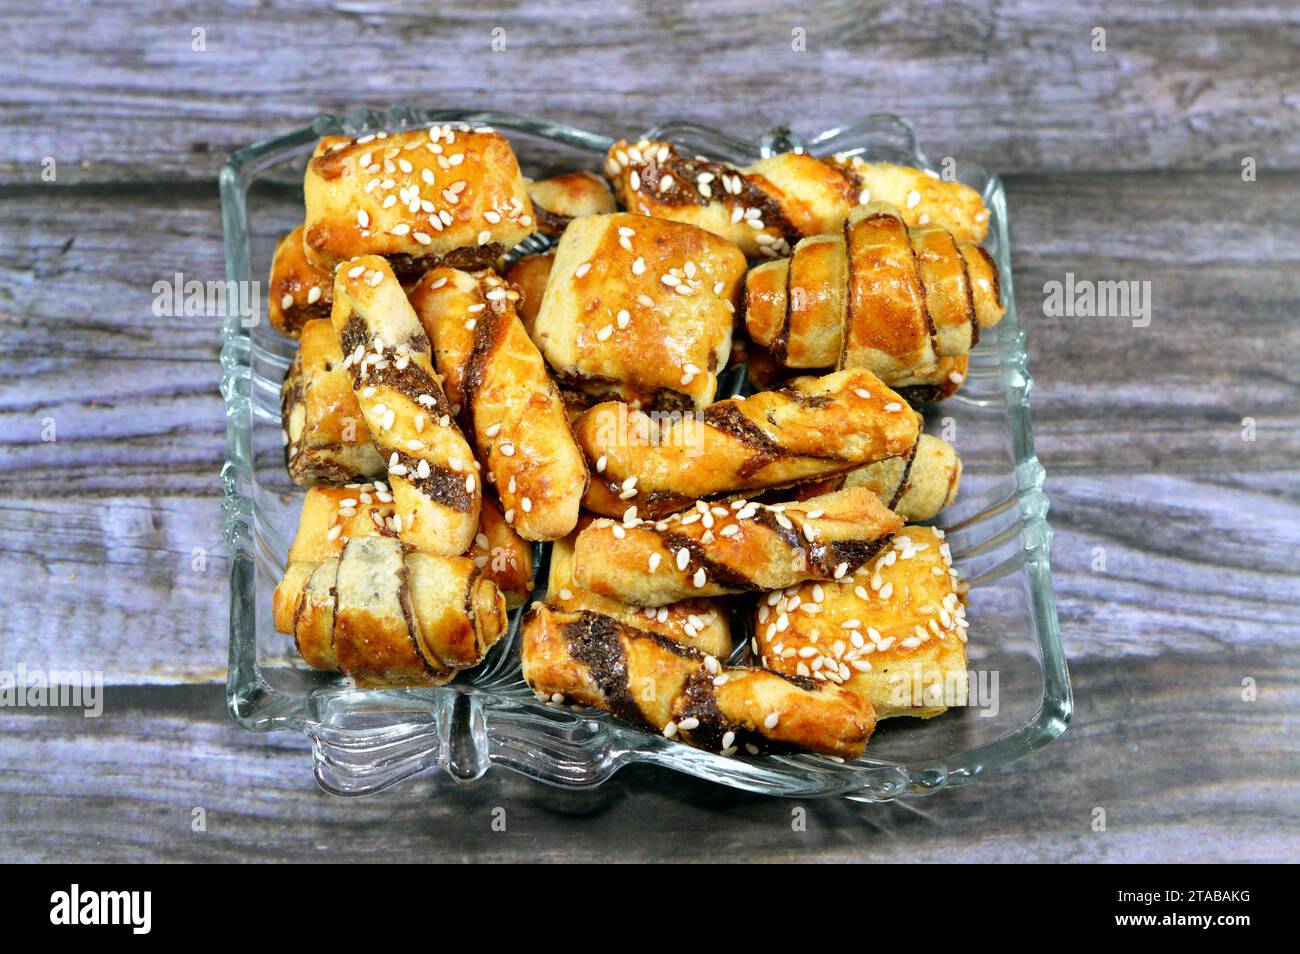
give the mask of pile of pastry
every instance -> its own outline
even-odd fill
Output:
[[[965,593],[941,531],[922,525],[956,496],[962,466],[950,444],[924,433],[914,403],[948,396],[962,384],[970,348],[1002,315],[995,263],[981,247],[989,215],[975,191],[922,170],[840,156],[776,155],[744,169],[681,154],[665,141],[616,142],[602,170],[526,180],[508,140],[489,127],[442,126],[321,141],[306,168],[304,224],[281,241],[271,269],[270,321],[300,344],[281,391],[288,471],[307,491],[285,575],[274,593],[274,620],[310,666],[341,673],[362,687],[437,685],[478,664],[532,593],[532,542],[551,542],[545,602],[534,602],[521,623],[522,676],[541,701],[600,708],[637,725],[724,754],[806,750],[846,759],[860,756],[879,717],[935,715],[965,701]],[[720,373],[744,361],[751,394],[715,401]],[[505,254],[538,231],[554,240],[551,253],[516,257]]]

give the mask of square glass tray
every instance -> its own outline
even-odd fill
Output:
[[[598,711],[551,707],[537,701],[520,676],[517,633],[520,611],[484,663],[443,688],[358,691],[339,676],[311,670],[297,658],[291,640],[273,630],[270,601],[296,527],[303,489],[291,482],[284,467],[278,390],[296,344],[276,332],[265,319],[264,302],[236,293],[237,283],[265,281],[276,240],[303,220],[302,179],[306,161],[319,136],[462,121],[493,126],[511,139],[526,174],[535,177],[581,168],[600,172],[611,138],[579,129],[503,113],[397,108],[319,117],[310,125],[239,151],[225,164],[220,177],[229,308],[224,327],[222,392],[227,406],[228,459],[223,469],[224,533],[230,552],[230,644],[227,702],[237,723],[254,730],[299,730],[313,740],[316,779],[336,794],[369,794],[436,765],[461,782],[479,778],[495,763],[553,785],[595,787],[628,763],[651,763],[749,791],[790,796],[844,796],[866,802],[929,794],[946,786],[966,784],[1063,733],[1071,713],[1071,696],[1052,591],[1044,472],[1034,453],[1024,341],[1014,302],[1004,190],[999,179],[974,163],[943,161],[942,171],[980,191],[992,217],[986,246],[999,265],[1007,316],[972,352],[968,380],[955,397],[925,408],[926,429],[953,442],[965,464],[960,496],[935,522],[946,530],[956,565],[969,582],[970,668],[993,686],[996,705],[956,709],[931,720],[899,718],[881,722],[863,759],[847,764],[814,755],[721,757],[628,725]],[[875,115],[803,140],[780,128],[752,144],[685,121],[665,123],[643,135],[675,142],[686,152],[744,165],[771,153],[800,148],[816,155],[847,153],[941,171],[920,152],[911,126],[897,116]],[[544,597],[545,547],[537,548],[535,600]],[[536,235],[522,246],[538,250],[547,244]]]

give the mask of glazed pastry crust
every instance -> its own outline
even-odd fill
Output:
[[[383,460],[373,446],[370,433],[342,365],[343,359],[337,336],[328,320],[314,319],[303,326],[299,347],[281,389],[281,409],[285,439],[286,466],[292,479],[303,486],[350,481],[383,474]]]
[[[706,408],[699,416],[684,416],[661,425],[649,416],[619,403],[604,403],[589,410],[574,424],[578,443],[594,467],[584,506],[596,513],[619,517],[632,505],[643,518],[677,511],[699,499],[791,485],[839,473],[882,459],[909,454],[918,437],[917,417],[900,397],[866,369],[853,369],[815,378],[797,378],[785,389],[725,400]]]
[[[635,607],[593,592],[578,585],[573,577],[575,533],[566,538],[555,541],[551,547],[547,593],[548,604],[567,612],[589,611],[613,617],[631,626],[658,633],[676,642],[724,659],[732,650],[732,637],[728,611],[717,600],[705,598],[690,598],[659,607]]]
[[[576,171],[543,180],[526,180],[527,191],[534,207],[538,232],[551,237],[559,237],[573,219],[589,215],[616,213],[618,207],[613,194],[604,179],[588,171]]]
[[[291,563],[273,598],[277,629],[293,636],[303,658],[313,667],[338,670],[362,687],[438,685],[452,678],[458,670],[477,665],[507,626],[505,601],[495,586],[484,578],[471,559],[404,552],[401,543],[389,537],[373,536],[351,540],[336,557],[317,564]]]
[[[798,675],[843,686],[872,702],[880,719],[903,715],[927,718],[943,713],[949,705],[964,705],[967,697],[966,621],[961,586],[940,530],[909,526],[895,536],[888,547],[846,581],[831,583],[805,583],[761,600],[753,615],[754,649],[765,667],[789,675]]]
[[[368,255],[345,263],[337,272],[331,321],[344,351],[343,361],[379,455],[387,461],[388,479],[395,501],[395,520],[401,540],[412,550],[449,555],[464,553],[476,533],[481,503],[481,488],[472,451],[458,427],[432,367],[429,340],[385,259]]]
[[[328,272],[318,268],[307,259],[303,246],[304,228],[299,226],[284,237],[278,244],[273,256],[269,280],[268,318],[273,327],[289,337],[297,338],[305,323],[315,319],[328,319],[332,303],[333,276]]]
[[[554,252],[521,257],[507,269],[504,276],[508,282],[519,290],[521,298],[517,305],[518,315],[530,337],[536,342],[534,327],[544,293],[554,261]]]
[[[574,551],[574,577],[578,584],[599,594],[640,606],[660,606],[690,597],[780,589],[806,579],[840,579],[864,563],[904,524],[867,489],[856,488],[797,502],[770,505],[736,500],[727,506],[700,503],[693,509],[656,521],[595,521],[577,536]]]
[[[417,273],[438,264],[470,268],[484,268],[534,231],[533,211],[516,158],[507,140],[495,132],[440,126],[434,128],[322,141],[307,167],[304,185],[306,212],[304,247],[308,259],[325,272],[346,260],[364,255],[382,255],[399,275]]]
[[[574,528],[587,479],[585,460],[575,443],[559,392],[547,371],[545,362],[514,311],[519,292],[492,272],[471,274],[446,267],[429,271],[411,293],[411,302],[434,348],[434,355],[446,394],[454,406],[458,406],[467,432],[471,434],[486,474],[501,499],[507,521],[527,540],[552,540],[567,535]]]
[[[735,246],[693,226],[628,214],[577,218],[566,230],[558,246],[533,331],[536,342],[562,384],[596,397],[613,396],[643,406],[674,408],[704,407],[716,396],[717,373],[729,358],[735,313],[745,269],[745,257]]]
[[[521,628],[523,676],[539,698],[556,703],[568,702],[598,707],[632,723],[728,756],[742,749],[752,752],[804,749],[852,760],[862,754],[876,722],[873,708],[860,697],[814,681],[748,669],[723,667],[716,658],[660,635],[593,612],[567,612],[539,603],[527,614]]]

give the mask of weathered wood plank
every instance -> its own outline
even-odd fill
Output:
[[[774,0],[730,0],[697,7],[618,0],[587,9],[555,0],[523,6],[504,0],[439,7],[388,0],[256,5],[208,3],[182,8],[136,1],[110,15],[90,0],[69,4],[8,4],[0,14],[8,49],[0,68],[0,100],[8,145],[0,162],[0,183],[39,182],[44,158],[56,159],[59,182],[177,179],[210,180],[230,151],[306,122],[319,113],[361,105],[404,104],[508,109],[625,135],[684,113],[741,135],[755,135],[781,122],[810,133],[873,112],[895,112],[913,119],[930,154],[974,159],[1001,171],[1104,169],[1235,169],[1246,155],[1268,168],[1293,168],[1300,148],[1296,84],[1300,21],[1291,5],[1263,0],[1226,7],[1208,0],[1053,6],[1025,0],[986,7],[922,0],[900,4],[823,2],[796,11]],[[1106,29],[1106,51],[1093,50],[1095,28]],[[493,52],[494,30],[504,30],[505,50]],[[204,51],[194,51],[194,30],[204,30]],[[803,30],[803,52],[795,51],[794,30]]]
[[[1060,740],[964,789],[906,805],[860,806],[839,800],[798,802],[747,795],[657,769],[629,768],[593,792],[558,791],[496,768],[471,787],[429,773],[373,798],[344,801],[316,790],[304,741],[288,733],[263,736],[242,732],[226,720],[218,687],[110,690],[103,717],[88,720],[51,710],[15,714],[0,723],[0,853],[8,860],[144,861],[213,860],[568,860],[956,861],[1286,861],[1300,848],[1292,813],[1300,791],[1296,738],[1300,658],[1290,649],[1077,662],[1072,673],[1080,708],[1074,725]],[[1242,675],[1258,679],[1258,702],[1240,701]],[[193,808],[206,810],[207,832],[191,831]],[[1106,811],[1106,832],[1092,831],[1093,810]],[[506,832],[492,830],[493,810],[505,810]],[[802,808],[807,831],[794,831],[791,823]]]

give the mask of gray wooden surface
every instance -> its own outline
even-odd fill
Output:
[[[1300,465],[1300,216],[1300,13],[1284,3],[896,4],[667,3],[408,5],[387,1],[198,4],[166,11],[136,0],[113,6],[82,3],[9,3],[0,8],[0,512],[0,667],[103,669],[111,684],[102,718],[83,719],[59,710],[0,710],[0,858],[86,860],[655,860],[1292,860],[1300,796]],[[877,110],[909,116],[930,155],[969,157],[1003,173],[1008,188],[1019,312],[1030,333],[1037,447],[1050,475],[1056,591],[1078,711],[1061,740],[969,788],[884,807],[762,799],[648,768],[629,769],[593,793],[559,792],[498,770],[470,788],[428,775],[370,800],[335,800],[314,788],[306,743],[291,735],[255,736],[235,728],[224,711],[227,603],[217,476],[225,451],[216,320],[154,318],[151,285],[172,275],[222,277],[216,173],[229,151],[332,110],[389,103],[499,107],[625,134],[682,115],[749,136],[784,121],[807,133]],[[1078,278],[1152,281],[1152,324],[1045,317],[1042,286],[1072,271]],[[206,810],[207,832],[191,831],[193,809]],[[43,419],[54,418],[58,441],[41,441]],[[209,553],[206,573],[191,569],[196,547]],[[1244,678],[1256,680],[1258,700],[1241,701]],[[507,808],[507,831],[492,830],[495,807]],[[490,49],[495,27],[505,28],[506,51]],[[1106,832],[1091,830],[1095,808],[1106,809]],[[808,830],[792,831],[792,811],[803,808]],[[56,182],[40,177],[47,156],[56,160]],[[1241,180],[1244,158],[1254,159],[1256,182]],[[1093,571],[1095,547],[1106,550],[1106,572]],[[790,49],[794,29],[804,30],[806,52]],[[1106,51],[1092,49],[1096,27],[1106,29]]]

